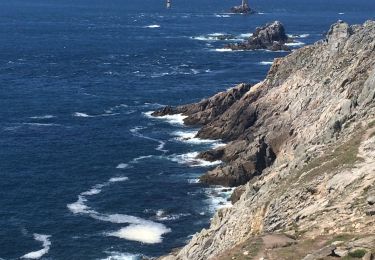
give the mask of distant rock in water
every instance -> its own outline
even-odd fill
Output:
[[[278,21],[273,22],[261,27],[258,27],[254,33],[247,41],[239,43],[229,44],[224,47],[226,48],[236,50],[248,50],[265,49],[273,51],[277,51],[281,50],[288,51],[290,50],[286,44],[291,40],[288,37],[285,32],[285,29],[282,23]]]
[[[243,14],[255,14],[256,12],[256,11],[252,9],[246,4],[245,5],[241,5],[232,7],[231,10],[232,13]]]

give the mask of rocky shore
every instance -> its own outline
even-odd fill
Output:
[[[210,227],[196,234],[185,247],[161,259],[167,260],[246,259],[330,259],[342,257],[346,259],[371,259],[375,249],[375,53],[375,21],[369,21],[361,25],[349,25],[340,21],[331,26],[325,39],[295,51],[285,57],[275,60],[265,80],[254,85],[244,83],[197,103],[175,107],[167,107],[153,113],[154,117],[179,113],[186,115],[185,124],[202,126],[196,137],[223,140],[228,145],[201,153],[200,157],[210,161],[221,160],[225,163],[201,176],[202,183],[237,187],[232,196],[233,207],[219,210],[213,218]],[[260,29],[253,37],[264,37]],[[285,43],[287,38],[276,38]],[[274,40],[272,35],[269,42]]]

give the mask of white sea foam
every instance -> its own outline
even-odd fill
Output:
[[[119,163],[121,164],[118,164],[116,168],[119,169],[125,169],[129,167],[129,164],[123,163]]]
[[[192,144],[200,144],[211,143],[211,144],[220,142],[218,140],[204,139],[197,138],[196,136],[198,132],[196,131],[177,131],[172,134],[176,136],[176,140]]]
[[[229,199],[235,188],[213,187],[215,188],[209,188],[205,189],[205,192],[208,197],[207,203],[208,202],[209,203],[211,212],[215,212],[217,209],[231,207],[232,205]]]
[[[140,156],[136,158],[135,158],[131,161],[129,162],[132,164],[137,163],[142,160],[147,159],[154,157],[154,155],[149,155],[145,156]]]
[[[128,253],[112,252],[105,252],[110,255],[109,256],[101,260],[135,260],[139,259],[140,256],[138,255]]]
[[[228,14],[216,14],[213,16],[220,18],[227,18],[232,17]]]
[[[292,34],[288,34],[288,37],[293,38],[306,38],[310,36],[310,34],[302,34],[296,35]]]
[[[197,156],[200,154],[197,152],[192,152],[188,153],[179,155],[173,155],[169,156],[169,159],[180,164],[185,164],[191,167],[210,167],[218,165],[222,163],[221,161],[214,161],[212,162],[197,158]]]
[[[67,205],[68,209],[74,214],[85,214],[97,220],[119,224],[130,224],[130,225],[115,232],[107,233],[108,236],[114,236],[134,241],[138,241],[144,243],[158,243],[162,242],[162,235],[171,231],[171,230],[162,224],[125,214],[103,214],[91,209],[90,207],[85,204],[88,201],[86,197],[95,195],[100,193],[102,188],[116,182],[128,181],[128,177],[113,177],[107,182],[93,186],[90,190],[83,192],[78,196],[78,200],[75,202]]]
[[[305,43],[300,41],[294,41],[296,42],[287,43],[284,45],[293,47],[296,46],[300,46],[305,45]]]
[[[112,177],[114,178],[110,178],[109,182],[121,182],[126,181],[130,178],[126,177]]]
[[[154,149],[165,153],[169,151],[164,149],[164,148],[166,144],[164,141],[154,138],[144,135],[139,132],[141,130],[146,128],[144,127],[137,126],[131,129],[130,130],[130,131],[134,136],[145,139],[150,140],[156,142],[157,142],[160,144]]]
[[[254,33],[242,33],[244,34],[240,34],[239,37],[242,38],[248,38],[254,35],[252,34]]]
[[[227,48],[216,48],[218,49],[214,49],[214,51],[219,52],[231,52],[234,50]]]
[[[337,14],[341,15],[344,15],[346,13],[341,12]]]
[[[262,65],[272,65],[273,63],[273,61],[263,61],[258,64]]]
[[[157,117],[152,116],[152,113],[155,111],[151,111],[144,113],[144,115],[149,118],[157,119],[166,121],[171,124],[174,125],[183,125],[184,123],[184,119],[185,119],[188,117],[181,114],[169,115],[168,115]]]
[[[113,236],[124,239],[141,242],[147,244],[154,244],[162,242],[162,235],[171,232],[171,230],[163,225],[158,223],[151,223],[137,224],[132,224],[117,231],[113,232],[107,233],[108,236]]]
[[[89,115],[85,113],[77,112],[73,113],[73,116],[76,117],[82,117],[86,118],[91,117],[95,117],[90,115]]]
[[[160,209],[158,211],[157,209],[155,216],[156,214],[156,219],[159,221],[167,221],[176,220],[182,217],[188,216],[192,214],[187,213],[173,214],[167,214],[164,210]]]
[[[32,119],[51,119],[57,117],[53,115],[43,115],[41,116],[37,116],[29,117]]]
[[[157,24],[152,24],[154,25],[150,25],[143,27],[146,28],[160,28],[161,26]]]
[[[49,240],[51,236],[47,235],[38,234],[34,234],[34,239],[37,241],[42,242],[43,249],[36,251],[31,252],[24,255],[20,258],[27,259],[40,259],[43,255],[47,254],[50,248],[51,244],[50,240]]]
[[[78,198],[79,199],[75,202],[67,205],[68,209],[74,214],[79,214],[90,213],[91,211],[89,207],[84,203],[88,201],[87,200],[84,196],[79,195]]]

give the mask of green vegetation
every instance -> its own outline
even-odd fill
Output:
[[[375,120],[371,122],[368,124],[369,129],[370,128],[375,127]]]
[[[318,175],[326,172],[330,172],[340,167],[344,167],[351,168],[357,162],[362,160],[358,155],[359,146],[360,146],[364,132],[365,131],[361,130],[355,133],[354,133],[350,140],[349,140],[335,149],[334,151],[330,151],[323,155],[310,161],[310,162],[300,170],[298,176],[306,172],[309,172],[308,176],[311,178]]]
[[[367,252],[366,250],[362,249],[357,249],[357,250],[350,252],[348,256],[354,258],[362,258]]]

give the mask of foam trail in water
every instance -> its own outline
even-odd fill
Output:
[[[51,119],[57,117],[53,115],[43,115],[41,116],[37,116],[29,117],[32,119]]]
[[[36,251],[35,251],[28,253],[21,257],[21,258],[26,259],[40,259],[43,255],[47,254],[50,248],[51,244],[50,240],[48,239],[52,236],[39,234],[34,234],[34,239],[37,241],[42,242],[43,249]]]
[[[133,135],[134,136],[145,139],[157,142],[160,144],[154,149],[160,151],[164,153],[168,152],[169,151],[164,149],[166,143],[164,141],[150,137],[144,135],[139,132],[141,130],[145,128],[143,127],[135,127],[130,130],[130,131]]]
[[[90,190],[83,192],[78,196],[78,200],[75,202],[67,205],[68,209],[74,214],[85,214],[97,220],[119,224],[128,224],[130,225],[117,231],[106,233],[107,236],[113,236],[129,240],[152,244],[162,242],[162,235],[172,231],[162,224],[125,214],[103,214],[96,211],[87,206],[86,203],[88,201],[87,197],[99,194],[102,188],[117,182],[127,181],[128,177],[112,177],[107,182],[93,186]]]
[[[157,117],[152,116],[152,113],[155,111],[150,111],[143,114],[148,118],[164,120],[173,125],[184,125],[184,119],[185,119],[188,117],[181,114],[169,115],[168,115]]]

